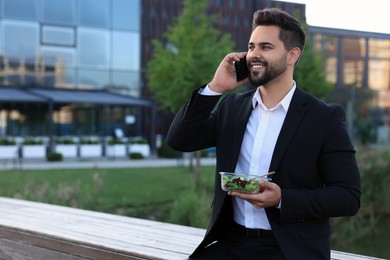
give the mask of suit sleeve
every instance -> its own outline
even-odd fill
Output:
[[[339,106],[334,106],[333,110],[326,128],[323,139],[317,162],[317,173],[313,172],[312,174],[319,174],[323,183],[322,187],[314,189],[288,189],[282,189],[282,205],[280,218],[282,222],[295,222],[304,221],[310,219],[317,219],[342,216],[351,216],[356,214],[360,207],[360,196],[361,192],[360,185],[360,175],[355,156],[355,152],[346,128],[345,117],[345,111]]]
[[[221,96],[206,96],[198,94],[199,90],[195,90],[192,94],[191,98],[177,113],[171,125],[167,135],[167,141],[169,146],[176,150],[184,152],[191,152],[215,146],[215,131],[216,117],[213,111]]]

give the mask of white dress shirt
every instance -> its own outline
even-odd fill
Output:
[[[240,153],[236,167],[235,172],[241,174],[260,175],[268,172],[276,142],[286,115],[294,92],[296,88],[295,81],[293,86],[284,98],[273,108],[268,109],[262,101],[259,90],[256,91],[252,100],[253,110],[248,121],[245,133],[243,139]],[[233,197],[233,204],[234,218],[235,222],[248,228],[252,228],[271,229],[267,216],[263,208],[258,209],[248,202],[237,197]],[[217,95],[218,93],[211,90],[207,86],[199,93],[203,95]]]

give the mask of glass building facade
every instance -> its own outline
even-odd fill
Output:
[[[380,144],[390,143],[390,35],[386,34],[346,30],[318,27],[309,27],[309,32],[313,42],[313,46],[323,54],[325,59],[327,80],[333,84],[334,88],[332,92],[329,96],[329,101],[338,103],[345,106],[349,114],[348,120],[351,126],[351,133],[358,141],[364,124],[371,128],[368,141]]]
[[[1,30],[1,39],[0,50],[2,54],[3,64],[8,70],[3,73],[2,84],[25,84],[38,83],[49,86],[71,88],[105,89],[114,88],[124,93],[135,96],[139,96],[140,48],[140,3],[136,0],[65,0],[0,0]]]
[[[141,11],[140,0],[0,0],[0,85],[7,87],[17,87],[21,88],[38,87],[109,91],[137,98],[141,97],[141,67],[140,58],[141,46],[140,31]],[[57,109],[54,113],[55,129],[55,135],[90,135],[109,134],[112,126],[99,122],[102,116],[109,118],[116,122],[122,122],[124,114],[138,114],[137,110],[133,108],[125,108],[113,107],[109,110],[97,113],[94,106],[83,104],[69,104]],[[43,121],[19,106],[16,110],[2,109],[0,113],[0,127],[2,135],[45,135]],[[130,134],[141,134],[142,130],[138,119],[136,127],[131,127]],[[32,109],[37,113],[44,112],[37,106]]]

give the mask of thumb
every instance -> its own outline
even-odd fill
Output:
[[[260,192],[261,192],[267,189],[273,189],[272,183],[268,181],[264,180],[259,180],[260,186]]]

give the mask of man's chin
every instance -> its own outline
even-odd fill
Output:
[[[264,81],[259,78],[255,78],[251,76],[250,75],[249,80],[250,84],[251,82],[252,88],[258,88],[256,87],[260,86],[264,84]]]

